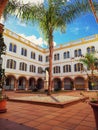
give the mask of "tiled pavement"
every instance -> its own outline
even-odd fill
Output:
[[[95,130],[95,122],[92,109],[91,108],[89,105],[89,104],[81,102],[76,104],[69,107],[63,108],[59,108],[44,106],[30,104],[22,103],[11,102],[7,102],[7,113],[4,113],[0,114],[0,125],[0,130],[14,130],[15,127],[15,130],[31,130],[32,127],[32,130]],[[1,121],[1,119],[8,119],[6,120]],[[5,123],[3,126],[3,122],[5,122]],[[12,94],[11,92],[10,94]]]

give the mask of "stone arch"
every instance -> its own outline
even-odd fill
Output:
[[[77,76],[74,80],[74,86],[76,90],[84,90],[85,88],[85,81],[84,77]]]
[[[25,78],[27,77],[22,76],[18,78],[18,88],[17,89],[21,90],[25,90],[26,86],[27,79]]]
[[[29,78],[29,88],[27,89],[33,90],[35,87],[36,81],[34,77],[30,77],[32,78]]]
[[[63,80],[64,87],[63,85],[64,89],[65,90],[72,90],[74,86],[73,85],[73,80],[69,77],[65,77]]]
[[[54,78],[53,81],[53,85],[54,91],[61,90],[62,86],[62,83],[60,78]]]
[[[7,90],[14,90],[15,86],[15,82],[16,78],[14,75],[7,75],[6,77],[6,81],[4,82],[6,82],[4,86],[4,89]]]
[[[37,89],[43,89],[44,87],[44,80],[42,78],[38,78],[37,83],[36,85]]]

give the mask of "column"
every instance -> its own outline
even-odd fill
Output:
[[[85,82],[85,90],[88,91],[89,91],[88,79],[86,79]]]
[[[18,80],[16,79],[14,79],[14,91],[16,91],[18,87]]]
[[[27,91],[29,86],[29,82],[30,81],[26,80],[26,85],[25,90]]]
[[[64,90],[64,80],[62,80],[62,86],[61,90]]]

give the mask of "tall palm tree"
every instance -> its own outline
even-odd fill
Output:
[[[53,46],[54,48],[53,41],[53,35],[55,30],[60,29],[61,32],[65,32],[66,26],[67,24],[71,22],[75,19],[81,15],[82,15],[88,11],[91,11],[90,7],[89,2],[88,0],[75,0],[75,2],[66,2],[69,0],[45,0],[45,2],[40,4],[33,4],[27,3],[29,4],[23,4],[16,1],[11,0],[9,1],[4,13],[4,16],[8,16],[9,14],[13,14],[15,15],[23,21],[29,22],[30,20],[33,24],[37,22],[44,37],[48,42],[49,48],[49,78],[48,95],[52,94],[51,93],[52,83],[52,69],[53,51]]]
[[[9,0],[0,0],[0,19],[1,17],[3,12],[8,1]]]
[[[88,77],[88,80],[92,83],[92,87],[96,79],[96,75],[94,73],[95,70],[98,70],[98,59],[95,55],[95,53],[87,53],[85,56],[80,59],[80,63],[81,61],[86,67],[87,68],[83,68],[84,72],[85,70]],[[87,71],[88,70],[92,71],[91,72],[89,75]]]

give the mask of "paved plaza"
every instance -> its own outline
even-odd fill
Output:
[[[7,104],[7,113],[4,113],[0,114],[0,130],[13,130],[11,129],[18,130],[58,130],[95,130],[95,122],[92,109],[91,108],[89,104],[85,102],[80,102],[70,106],[63,108],[59,108],[46,106],[31,104],[26,103],[12,102],[8,101]],[[24,94],[11,92],[7,92],[7,95],[12,98],[19,97],[19,96],[21,97],[35,95],[33,94]],[[66,93],[60,93],[59,95],[75,96],[79,96],[80,94],[80,92],[68,92]],[[91,96],[89,97],[95,96],[95,93],[86,93],[85,92],[86,96]]]

